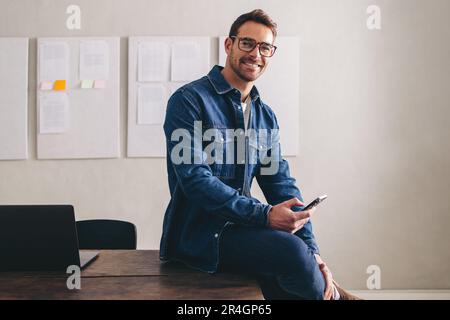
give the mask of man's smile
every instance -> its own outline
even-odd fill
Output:
[[[252,71],[260,71],[262,69],[263,65],[261,64],[259,64],[253,61],[245,60],[241,60],[241,64],[243,64],[246,68],[251,70]]]

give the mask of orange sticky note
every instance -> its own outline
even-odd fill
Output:
[[[53,89],[57,91],[61,91],[66,89],[66,80],[55,80]]]

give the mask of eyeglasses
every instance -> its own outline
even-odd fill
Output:
[[[229,38],[238,39],[238,48],[243,51],[245,52],[249,52],[253,51],[256,46],[259,46],[259,51],[261,55],[261,56],[268,57],[272,57],[276,51],[277,47],[271,44],[264,42],[258,42],[255,40],[251,38],[246,38],[248,37],[241,38],[236,36],[232,36]]]

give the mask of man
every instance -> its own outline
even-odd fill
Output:
[[[222,271],[252,274],[258,279],[265,299],[326,299],[353,298],[334,283],[329,269],[320,257],[310,220],[314,210],[300,211],[304,204],[299,190],[295,185],[295,179],[290,176],[288,164],[280,155],[277,120],[272,110],[263,103],[253,82],[264,73],[275,50],[276,25],[263,10],[254,10],[239,17],[233,24],[225,44],[227,58],[225,68],[215,66],[208,75],[177,90],[169,99],[164,127],[167,144],[167,166],[171,199],[165,214],[160,252],[162,261],[177,260],[197,269],[211,273]],[[269,204],[265,204],[250,196],[250,186],[255,176]],[[237,154],[231,151],[237,145]],[[234,130],[232,136],[228,135],[230,129]]]

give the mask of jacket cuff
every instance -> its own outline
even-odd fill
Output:
[[[257,219],[256,224],[259,226],[267,226],[269,221],[268,218],[268,214],[270,210],[273,207],[270,205],[265,204],[261,203],[257,203],[255,207],[255,217],[257,217]]]
[[[271,210],[273,206],[271,205],[267,205],[267,209],[265,214],[266,218],[265,226],[268,227],[269,227],[269,215]]]

